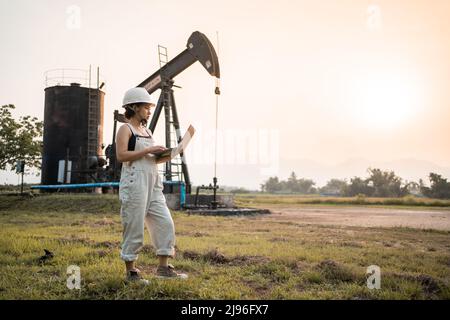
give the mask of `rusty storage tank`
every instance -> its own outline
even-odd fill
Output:
[[[97,88],[84,87],[77,83],[72,83],[68,85],[58,85],[45,88],[45,100],[43,146],[43,152],[41,178],[41,184],[46,185],[58,184],[58,171],[63,167],[65,180],[60,179],[59,183],[82,183],[93,182],[92,175],[92,169],[94,160],[102,155],[103,139],[104,92]],[[60,166],[60,161],[66,159],[71,160],[71,169],[68,165]]]

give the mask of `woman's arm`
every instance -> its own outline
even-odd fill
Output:
[[[157,146],[149,147],[139,151],[128,151],[128,143],[130,138],[132,134],[130,130],[126,125],[122,125],[117,133],[116,148],[116,157],[118,162],[125,162],[138,160],[144,156],[149,153],[158,152],[164,151],[166,148],[162,146]]]

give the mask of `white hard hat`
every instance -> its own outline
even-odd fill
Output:
[[[145,103],[154,104],[152,100],[150,95],[145,88],[140,87],[136,87],[128,90],[126,92],[123,99],[123,103],[122,106],[124,107],[127,105],[137,103]]]

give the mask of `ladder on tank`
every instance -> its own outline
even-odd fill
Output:
[[[92,90],[91,85],[91,66],[89,72],[88,109],[88,135],[87,154],[88,158],[93,156],[97,156],[98,154],[99,122],[99,98],[99,70],[97,67],[97,88]]]

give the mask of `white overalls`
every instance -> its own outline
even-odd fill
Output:
[[[137,160],[131,162],[123,163],[119,189],[119,196],[121,203],[121,216],[123,227],[123,239],[120,256],[125,261],[135,261],[138,257],[138,252],[143,245],[144,235],[144,222],[147,227],[154,246],[156,250],[156,255],[174,256],[175,234],[174,224],[169,210],[166,204],[166,200],[162,192],[163,186],[158,171],[157,165],[153,155],[148,154]],[[146,129],[149,137],[140,136],[131,125],[127,124],[133,134],[136,138],[135,151],[141,150],[147,147],[154,146],[155,142],[150,132]]]

